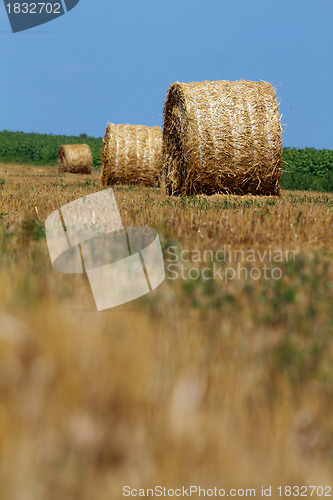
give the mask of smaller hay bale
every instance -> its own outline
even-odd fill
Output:
[[[101,163],[101,178],[103,186],[115,184],[142,184],[148,186],[158,186],[160,181],[162,162],[162,131],[159,126],[151,127],[141,125],[119,124],[119,125],[108,123],[103,144]]]
[[[75,144],[73,145],[64,145],[60,146],[58,154],[58,172],[64,172],[86,174],[91,174],[92,162],[92,156],[91,151],[88,145],[84,144]]]

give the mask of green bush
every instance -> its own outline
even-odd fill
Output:
[[[333,192],[333,151],[325,149],[321,150],[317,150],[313,148],[298,149],[294,148],[284,148],[283,153],[283,158],[285,162],[283,168],[283,173],[281,179],[281,185],[283,189],[300,190],[311,190],[329,192]]]

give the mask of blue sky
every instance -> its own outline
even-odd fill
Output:
[[[1,104],[0,109],[0,129],[72,135],[83,133],[97,137],[103,136],[107,122],[153,125],[162,123],[162,111],[165,95],[169,85],[175,81],[230,80],[244,79],[269,81],[276,87],[279,100],[283,123],[288,127],[283,134],[283,146],[326,148],[333,149],[332,117],[333,107],[332,87],[333,77],[333,0],[186,0],[120,0],[80,0],[79,4],[64,16],[42,26],[20,33],[12,34],[3,1],[0,5]]]

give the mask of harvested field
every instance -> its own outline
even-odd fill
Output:
[[[114,192],[125,225],[149,225],[159,231],[166,267],[166,280],[156,291],[125,305],[97,314],[86,276],[61,274],[51,268],[45,239],[44,220],[50,213],[66,203],[102,189],[99,172],[93,170],[92,175],[53,174],[55,168],[0,164],[1,231],[0,236],[0,298],[4,315],[0,315],[0,415],[1,491],[3,498],[106,500],[123,498],[123,487],[152,488],[158,484],[170,489],[193,484],[206,488],[254,488],[259,498],[262,486],[272,486],[272,498],[278,498],[278,485],[332,485],[333,329],[333,194],[282,191],[280,196],[244,196],[226,195],[168,196],[160,189],[138,186],[115,185]]]

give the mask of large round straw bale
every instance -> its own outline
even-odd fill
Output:
[[[157,186],[160,180],[162,161],[162,130],[159,126],[152,127],[124,124],[117,125],[110,123],[107,127],[104,139],[102,152],[101,167],[102,183],[104,186],[114,184],[143,184],[149,186]]]
[[[282,139],[279,113],[275,90],[269,83],[242,80],[237,82],[223,81],[191,83],[173,83],[168,90],[164,109],[163,152],[163,170],[168,193],[176,195],[211,194],[215,193],[275,195],[279,195],[279,179],[281,174],[282,152]]]
[[[92,156],[91,151],[88,145],[84,144],[77,144],[73,145],[64,145],[60,146],[58,154],[58,172],[65,172],[87,174],[91,174],[92,162]]]

